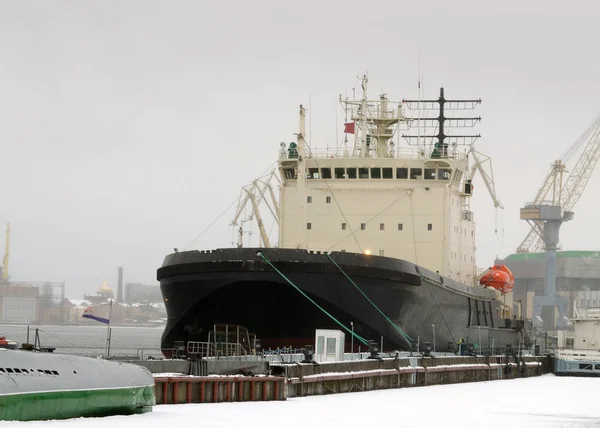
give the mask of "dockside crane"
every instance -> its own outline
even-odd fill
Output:
[[[562,216],[566,212],[572,212],[573,208],[583,193],[591,175],[595,168],[600,157],[600,116],[598,116],[588,128],[567,150],[560,158],[554,162],[541,187],[538,191],[533,201],[527,204],[531,206],[547,205],[560,206]],[[516,250],[517,253],[529,253],[540,252],[544,250],[543,230],[543,221],[537,220],[529,221],[531,229]],[[564,178],[568,160],[585,145],[576,164],[566,180]]]
[[[276,223],[279,224],[279,206],[275,194],[272,182],[276,185],[281,182],[277,174],[277,170],[275,169],[270,172],[256,179],[250,184],[242,188],[238,202],[236,212],[230,226],[238,226],[238,239],[237,248],[243,247],[243,236],[244,232],[243,225],[248,221],[255,219],[258,226],[261,239],[261,246],[267,248],[271,247],[270,241],[268,237],[260,211],[260,204],[265,205]],[[248,204],[250,204],[251,211],[249,215],[244,217],[242,216],[245,212]]]

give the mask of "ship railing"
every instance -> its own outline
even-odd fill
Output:
[[[188,356],[192,356],[198,358],[205,358],[216,355],[214,344],[208,342],[188,341],[186,347]]]
[[[225,342],[223,343],[217,342],[215,345],[216,351],[216,355],[218,358],[227,357],[237,357],[246,355],[246,351],[240,343],[229,343]]]
[[[375,149],[369,151],[369,158],[379,158],[390,159],[388,158],[405,159],[434,160],[446,159],[456,161],[460,161],[467,158],[467,154],[456,150],[451,150],[444,154],[433,155],[433,150],[426,148],[409,148],[403,147],[391,150],[384,156],[379,156]],[[307,151],[306,157],[309,159],[325,159],[362,158],[357,154],[353,154],[351,150],[346,150],[343,148],[326,148],[316,149],[314,148]],[[297,152],[288,150],[281,150],[279,153],[279,159],[297,159]]]

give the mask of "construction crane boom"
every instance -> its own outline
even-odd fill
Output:
[[[600,116],[598,116],[586,131],[574,142],[560,159],[554,162],[542,186],[538,191],[534,201],[529,205],[539,205],[550,202],[561,207],[561,214],[571,211],[582,195],[600,157]],[[532,227],[517,249],[517,253],[541,252],[544,248],[542,233],[542,222],[533,221],[529,223]],[[566,168],[566,161],[585,143],[583,150],[573,169],[566,180],[562,180]]]

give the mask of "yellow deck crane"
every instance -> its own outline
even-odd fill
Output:
[[[277,168],[270,172],[256,179],[249,185],[243,187],[238,202],[238,206],[234,218],[231,223],[232,226],[238,226],[238,239],[237,248],[243,247],[243,237],[244,231],[243,226],[247,221],[256,220],[259,228],[260,236],[260,241],[259,246],[267,248],[272,247],[260,212],[259,206],[261,203],[266,206],[276,223],[279,224],[279,207],[273,187],[281,184],[279,177],[277,175]],[[248,203],[250,204],[251,212],[248,216],[242,216]],[[267,192],[270,198],[265,197]]]

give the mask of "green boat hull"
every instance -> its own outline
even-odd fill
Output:
[[[128,388],[73,390],[54,391],[0,395],[0,420],[24,421],[58,419],[66,419],[78,417],[97,417],[118,414],[133,414],[151,412],[155,402],[154,386],[137,386]]]

